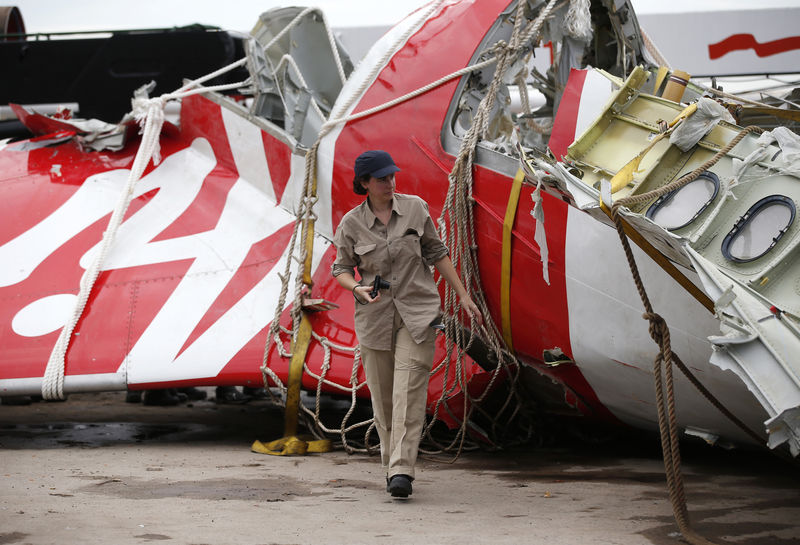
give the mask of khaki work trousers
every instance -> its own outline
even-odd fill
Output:
[[[414,341],[399,315],[395,309],[393,333],[393,345],[391,350],[376,350],[361,346],[361,357],[371,395],[374,417],[380,441],[382,466],[389,477],[399,474],[404,474],[414,478],[414,469],[425,418],[425,410],[429,377],[433,362],[435,347],[435,331],[431,328],[425,341],[419,344]]]

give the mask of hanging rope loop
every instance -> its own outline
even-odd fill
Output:
[[[660,349],[654,360],[654,381],[665,471],[675,520],[685,539],[693,545],[713,545],[713,543],[696,533],[690,525],[683,483],[680,459],[678,423],[676,415],[672,366],[673,362],[689,380],[711,403],[740,428],[760,442],[761,438],[727,409],[702,385],[671,349],[670,331],[665,320],[654,311],[646,291],[625,232],[621,211],[622,207],[645,203],[683,187],[695,180],[704,172],[711,168],[747,135],[753,132],[764,132],[759,127],[750,126],[743,129],[710,159],[688,174],[653,191],[616,200],[611,209],[611,216],[614,221],[633,279],[645,310],[642,316],[649,322],[649,334]]]

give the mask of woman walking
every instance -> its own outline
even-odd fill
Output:
[[[354,193],[368,197],[343,217],[333,239],[338,253],[331,272],[342,287],[352,292],[355,299],[355,326],[380,441],[382,466],[386,472],[387,490],[394,497],[406,497],[411,494],[418,448],[424,423],[428,381],[434,358],[435,325],[440,322],[441,303],[430,266],[434,266],[455,291],[464,309],[481,325],[482,316],[461,282],[429,215],[427,204],[417,196],[395,193],[395,174],[399,169],[388,152],[370,149],[355,160],[353,187]],[[373,290],[378,276],[389,285],[381,290]],[[359,272],[361,282],[355,280],[355,269]]]

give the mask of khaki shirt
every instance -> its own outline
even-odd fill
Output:
[[[360,344],[376,350],[388,350],[392,348],[393,320],[395,307],[415,342],[422,343],[430,333],[430,324],[440,316],[440,297],[433,278],[431,265],[447,255],[448,251],[441,241],[430,216],[426,202],[417,196],[394,193],[392,212],[388,225],[383,225],[370,209],[367,200],[347,213],[339,225],[333,240],[338,254],[331,270],[334,277],[346,272],[353,274],[357,268],[363,285],[371,285],[377,274],[391,284],[391,289],[382,290],[379,301],[365,305],[355,302],[355,328]]]

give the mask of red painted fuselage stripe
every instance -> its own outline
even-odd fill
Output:
[[[767,42],[759,43],[752,34],[735,34],[715,44],[709,44],[709,56],[711,60],[717,59],[731,52],[750,49],[753,49],[758,57],[765,57],[789,51],[800,49],[800,36],[793,36]]]
[[[567,154],[567,149],[573,142],[575,138],[575,132],[583,89],[587,71],[572,69],[558,108],[554,122],[554,128],[549,141],[549,146],[555,157],[559,160]]]
[[[288,145],[262,130],[262,141],[265,155],[267,159],[270,174],[277,204],[280,203],[291,174],[291,151]]]
[[[289,224],[276,232],[253,245],[242,263],[230,281],[213,303],[182,346],[178,356],[195,341],[259,283],[280,258],[290,239],[294,224]]]

